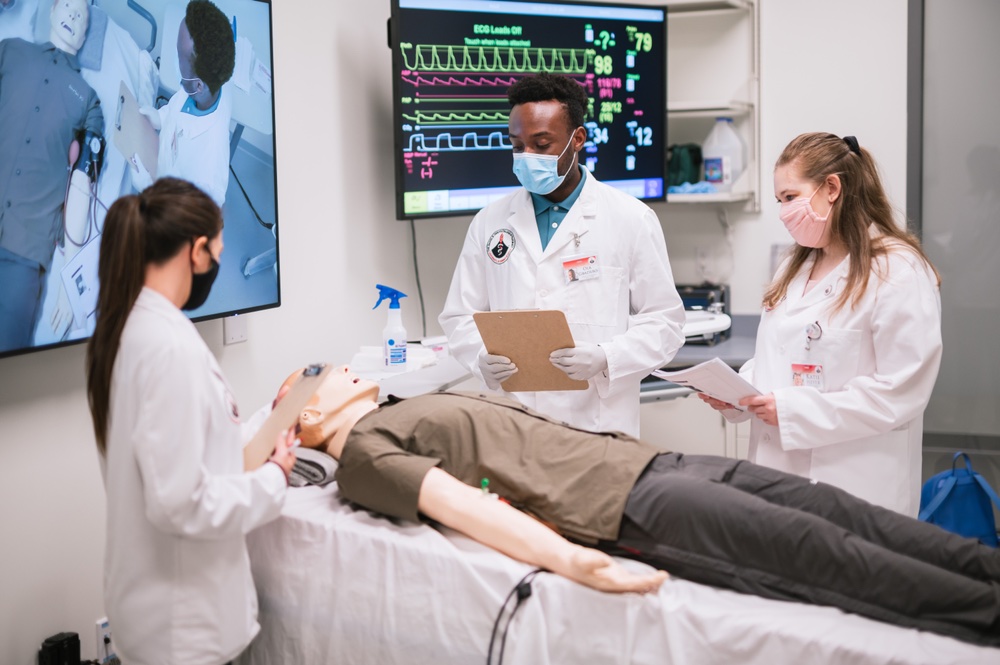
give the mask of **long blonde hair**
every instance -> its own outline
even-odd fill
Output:
[[[934,274],[940,285],[940,276],[923,251],[919,239],[913,234],[897,225],[872,155],[851,137],[843,139],[833,134],[816,132],[799,135],[786,146],[775,164],[775,168],[793,164],[799,176],[820,187],[831,174],[838,176],[841,183],[841,194],[833,204],[830,214],[831,241],[843,244],[849,253],[850,263],[846,287],[833,306],[834,311],[841,310],[849,301],[853,308],[866,292],[872,269],[882,279],[886,278],[887,264],[884,259],[891,249],[900,248],[911,251],[922,260]],[[776,276],[763,297],[764,308],[773,308],[784,298],[791,282],[817,249],[796,245],[782,272]]]

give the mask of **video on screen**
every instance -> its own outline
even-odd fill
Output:
[[[184,178],[199,186],[223,208],[225,245],[220,270],[207,303],[188,315],[197,320],[280,305],[278,266],[270,2],[259,0],[119,0],[0,0],[0,357],[87,339],[96,321],[100,240],[107,211],[116,198],[140,191],[163,175]]]

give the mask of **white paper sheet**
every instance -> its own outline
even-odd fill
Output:
[[[250,92],[252,70],[254,59],[254,53],[253,46],[249,40],[244,36],[239,36],[236,41],[234,70],[231,80],[235,86],[248,93]]]
[[[728,403],[741,410],[746,410],[738,405],[739,400],[747,396],[760,395],[760,391],[717,357],[687,369],[672,371],[656,370],[651,373],[655,376],[692,389]]]

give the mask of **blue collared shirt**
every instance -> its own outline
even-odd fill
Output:
[[[543,195],[531,193],[536,220],[541,242],[542,249],[544,250],[559,226],[565,218],[568,212],[578,198],[584,186],[587,176],[587,170],[578,165],[581,172],[581,180],[571,194],[563,201],[556,203],[549,200]]]
[[[212,106],[204,110],[198,109],[193,99],[189,96],[181,108],[181,112],[196,116],[204,116],[213,112],[217,109],[223,93],[224,92],[220,89],[219,94]]]

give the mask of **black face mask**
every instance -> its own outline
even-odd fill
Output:
[[[196,309],[203,305],[208,297],[221,265],[210,255],[211,265],[208,271],[200,274],[196,273],[192,274],[192,282],[191,291],[188,299],[180,309],[187,311]]]

